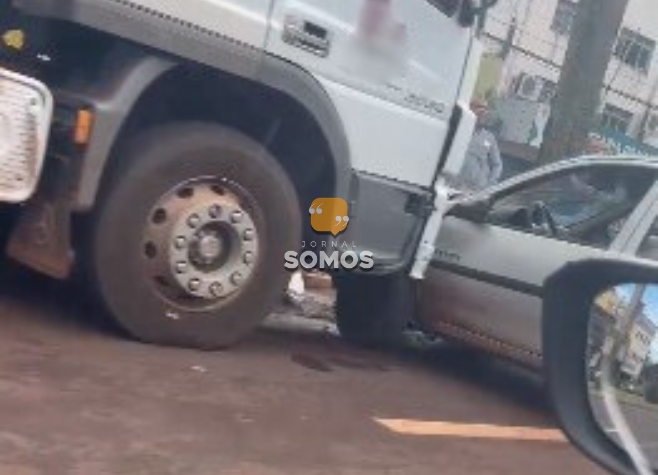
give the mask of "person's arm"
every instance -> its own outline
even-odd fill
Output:
[[[496,138],[495,138],[492,133],[490,139],[491,143],[491,147],[489,151],[488,157],[490,162],[490,169],[491,171],[489,179],[489,184],[496,184],[500,179],[502,175],[503,171],[503,164],[502,159]]]

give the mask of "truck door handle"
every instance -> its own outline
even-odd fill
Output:
[[[325,28],[314,23],[302,20],[296,17],[286,18],[283,34],[283,40],[287,43],[321,57],[328,57],[331,46],[331,33]]]

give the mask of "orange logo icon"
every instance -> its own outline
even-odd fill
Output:
[[[340,198],[318,198],[313,202],[309,212],[311,215],[311,224],[314,230],[318,232],[330,232],[335,236],[346,229],[349,222],[348,207],[346,201]]]

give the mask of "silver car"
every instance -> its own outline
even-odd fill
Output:
[[[621,253],[643,259],[658,260],[658,159],[620,156],[616,157],[587,157],[555,163],[508,180],[483,192],[457,200],[452,204],[439,235],[436,255],[427,277],[421,286],[416,320],[424,331],[449,339],[456,340],[532,366],[541,365],[541,297],[543,281],[569,261],[585,258],[615,257]]]

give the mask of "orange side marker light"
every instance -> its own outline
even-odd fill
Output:
[[[87,145],[91,139],[92,127],[93,129],[94,115],[90,110],[78,110],[74,134],[74,143],[78,145]]]

